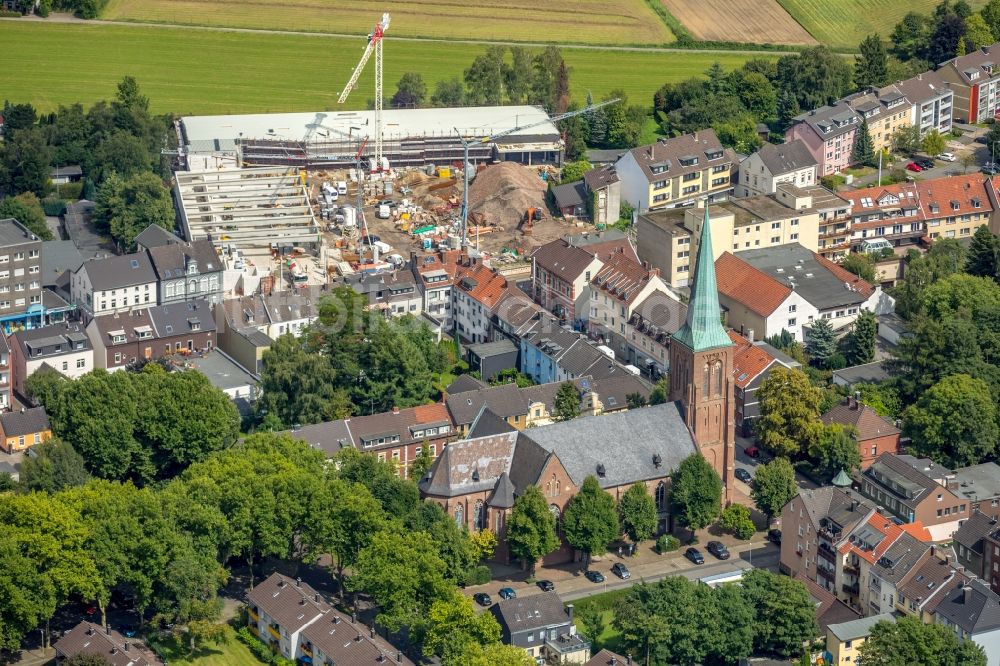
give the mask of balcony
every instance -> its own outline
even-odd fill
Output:
[[[546,650],[561,656],[570,654],[590,649],[590,643],[584,637],[578,634],[563,634],[554,639],[546,639],[545,646]],[[559,662],[565,661],[560,658]]]
[[[857,565],[846,565],[842,568],[845,574],[855,576],[859,576],[860,572],[860,567]]]
[[[281,640],[281,636],[280,632],[270,625],[267,626],[268,632],[275,640],[279,641]]]
[[[304,643],[299,646],[299,651],[311,658],[313,656],[312,645],[307,643]]]
[[[859,595],[860,588],[858,583],[851,584],[846,584],[842,585],[842,590],[846,593],[850,595],[855,597]]]
[[[259,616],[253,609],[248,607],[247,610],[248,616],[255,622],[259,622]]]
[[[817,567],[817,574],[821,577],[831,582],[835,582],[835,573],[833,570],[822,567]]]

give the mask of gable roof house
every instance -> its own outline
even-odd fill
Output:
[[[954,94],[952,115],[955,121],[973,124],[981,123],[1000,115],[1000,102],[998,98],[1000,79],[1000,43],[982,47],[968,54],[954,58],[938,65],[935,74],[948,84]]]
[[[970,578],[956,566],[954,553],[949,549],[932,546],[928,557],[922,558],[896,586],[895,611],[900,614],[916,617],[927,623],[933,622],[933,614],[938,604],[946,596],[946,591],[954,582],[966,581]]]
[[[455,329],[462,340],[474,343],[487,342],[491,338],[492,320],[494,309],[509,289],[506,278],[477,259],[465,257],[460,263],[456,273],[456,281],[451,290],[452,314]]]
[[[919,127],[922,137],[932,130],[936,130],[943,135],[949,134],[952,130],[954,107],[954,93],[950,85],[935,71],[927,71],[906,80],[895,83],[894,87],[906,96],[911,105],[910,124]]]
[[[157,304],[157,274],[146,251],[130,254],[87,260],[70,275],[70,288],[73,301],[79,306],[87,318],[107,314],[127,312],[133,309],[144,308]]]
[[[117,631],[88,621],[82,621],[66,632],[53,645],[57,659],[61,661],[80,655],[98,655],[110,666],[163,666],[158,657],[139,640],[125,637]]]
[[[853,431],[853,437],[857,443],[861,459],[861,470],[867,469],[882,453],[899,453],[901,430],[889,420],[879,415],[871,408],[860,401],[858,393],[853,396],[846,398],[822,415],[821,419],[825,425],[838,424],[850,427]]]
[[[896,85],[889,85],[882,88],[872,88],[849,95],[844,98],[848,105],[866,121],[875,152],[886,150],[892,151],[893,146],[892,137],[896,131],[912,124],[911,115],[912,105],[903,92]]]
[[[210,303],[221,302],[223,295],[223,275],[224,265],[210,240],[197,240],[190,243],[180,242],[167,242],[155,245],[156,241],[148,240],[155,244],[147,252],[158,280],[158,304],[166,304],[197,299],[206,300]]]
[[[756,392],[773,367],[780,366],[788,368],[801,367],[798,362],[784,355],[779,356],[769,350],[770,346],[755,342],[731,329],[728,333],[734,347],[732,376],[733,374],[735,406],[735,425],[746,436],[752,435],[754,419],[760,416],[759,402],[756,397]]]
[[[958,563],[965,568],[973,575],[989,582],[991,575],[988,566],[992,558],[987,550],[990,546],[988,542],[988,537],[1000,529],[997,518],[989,516],[977,510],[972,512],[968,520],[964,521],[952,537]]]
[[[934,623],[945,626],[954,631],[960,641],[970,640],[982,647],[986,655],[987,663],[1000,663],[1000,596],[980,580],[973,579],[963,583],[952,583],[953,587],[945,593],[944,598],[938,603],[934,613]]]
[[[546,592],[541,594],[500,600],[488,609],[501,627],[501,642],[523,648],[533,658],[560,663],[581,663],[590,659],[590,643],[577,632],[573,619],[573,605],[565,606],[556,592]]]
[[[584,182],[588,196],[593,195],[593,218],[592,222],[596,225],[611,225],[620,218],[621,183],[613,164],[609,164],[590,170],[584,174]]]
[[[641,300],[637,298],[625,327],[624,340],[625,347],[623,356],[618,357],[624,362],[638,368],[652,381],[669,371],[669,346],[672,335],[680,329],[686,319],[687,307],[672,293],[656,290]]]
[[[457,270],[458,260],[462,253],[458,250],[441,251],[437,253],[419,255],[415,252],[411,252],[409,266],[414,276],[423,299],[422,312],[447,330],[451,330],[453,326],[452,318],[451,289],[454,283]]]
[[[23,407],[19,410],[0,413],[0,447],[9,454],[18,451],[23,451],[32,446],[44,442],[52,436],[51,427],[45,408],[40,406],[31,408]]]
[[[861,117],[844,101],[838,101],[832,106],[825,106],[800,114],[794,118],[790,127],[786,130],[785,139],[786,143],[800,139],[806,146],[818,164],[818,177],[824,176],[840,172],[850,166],[855,137],[861,122]]]
[[[740,197],[774,194],[780,183],[787,183],[800,187],[810,186],[818,184],[817,161],[808,148],[800,139],[783,144],[766,143],[741,161],[739,171],[739,183],[735,190]]]
[[[725,310],[728,325],[752,338],[766,338],[786,330],[798,341],[804,340],[803,325],[818,314],[815,308],[788,285],[749,264],[737,256],[725,251],[715,263],[720,304]]]
[[[19,330],[9,336],[10,353],[11,385],[15,391],[22,395],[26,395],[24,384],[26,379],[43,365],[47,365],[71,379],[77,378],[91,371],[95,367],[93,346],[83,328],[78,324],[55,324],[39,328]]]
[[[557,185],[551,188],[552,193],[556,206],[563,217],[569,220],[589,220],[588,203],[589,194],[583,179],[574,182]]]

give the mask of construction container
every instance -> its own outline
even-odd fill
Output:
[[[437,169],[437,177],[445,179],[449,179],[452,177],[451,172],[451,168],[444,166]]]

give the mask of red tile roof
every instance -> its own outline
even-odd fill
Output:
[[[894,224],[941,219],[975,212],[988,213],[994,210],[987,192],[992,185],[984,175],[979,173],[939,178],[914,183],[879,186],[847,192],[842,195],[853,204],[853,215],[873,213],[877,211],[909,211],[909,213],[885,219],[855,222],[851,228],[856,230],[867,229]]]
[[[900,536],[904,532],[923,542],[931,542],[932,538],[927,529],[918,521],[911,524],[902,526],[894,524],[890,519],[876,511],[869,518],[866,524],[870,527],[884,535],[883,539],[871,550],[864,549],[849,541],[844,543],[840,548],[841,553],[852,552],[861,558],[873,564],[879,560]]]
[[[623,252],[616,252],[610,256],[605,264],[597,273],[591,281],[594,286],[618,300],[631,304],[652,277],[658,276],[658,271],[648,269],[631,256]]]
[[[776,360],[761,347],[753,345],[749,340],[732,329],[728,333],[735,346],[733,360],[733,372],[734,382],[739,388],[744,389],[751,383]]]
[[[846,398],[826,412],[821,418],[825,425],[834,423],[853,426],[857,432],[857,438],[860,442],[889,435],[897,435],[901,432],[891,421],[880,416],[871,408],[851,398]]]
[[[508,286],[507,280],[503,276],[496,273],[490,268],[479,263],[468,266],[460,265],[455,276],[458,283],[458,288],[462,288],[472,298],[480,303],[485,307],[492,309],[506,293]],[[476,283],[471,289],[465,289],[463,280],[470,280],[469,284]]]
[[[720,294],[737,301],[759,315],[768,316],[793,292],[789,287],[782,284],[775,279],[726,251],[715,263],[717,286]]]

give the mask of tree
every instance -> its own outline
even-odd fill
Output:
[[[982,225],[976,230],[968,250],[966,261],[965,272],[975,276],[992,278],[1000,282],[1000,239],[992,233],[987,225]]]
[[[608,544],[621,534],[621,528],[613,497],[601,488],[596,477],[588,475],[578,492],[568,503],[563,515],[562,526],[565,537],[570,546],[585,553],[587,558],[584,566],[589,566],[590,558],[595,554],[599,555],[604,552]]]
[[[777,62],[776,83],[782,90],[788,91],[795,95],[801,108],[810,109],[832,103],[847,93],[851,88],[853,75],[849,64],[841,57],[822,45],[804,50],[798,54],[781,57]]]
[[[532,60],[533,70],[530,98],[531,103],[544,105],[547,111],[554,113],[559,99],[559,84],[557,80],[560,69],[566,68],[559,47],[549,46],[542,51],[535,55]]]
[[[91,653],[80,653],[62,662],[66,666],[108,666],[108,662],[104,657],[99,654]]]
[[[650,538],[655,534],[659,520],[656,506],[654,500],[643,483],[636,483],[627,490],[618,502],[619,520],[623,530],[634,543]]]
[[[427,94],[427,87],[420,73],[416,72],[407,72],[402,75],[397,85],[397,91],[391,101],[391,105],[396,108],[419,108],[423,103]]]
[[[724,530],[731,533],[739,539],[744,540],[750,540],[756,532],[756,528],[750,516],[750,511],[746,506],[734,503],[724,509],[721,513],[719,520],[719,526]]]
[[[466,85],[468,100],[475,105],[498,105],[502,103],[505,97],[505,58],[506,48],[501,46],[489,46],[486,51],[475,58],[469,68],[465,70],[464,79]]]
[[[991,28],[980,14],[973,14],[965,19],[965,33],[963,36],[965,43],[967,53],[978,49],[984,46],[988,46],[996,41],[993,36]]]
[[[97,166],[94,170],[94,175],[98,181],[104,181],[112,172],[123,178],[127,178],[136,174],[149,171],[152,161],[149,149],[141,138],[125,130],[116,129],[99,143],[95,151],[94,159]]]
[[[836,352],[836,343],[835,334],[828,320],[818,318],[809,328],[806,349],[814,363],[821,368],[826,368],[829,360]]]
[[[693,531],[706,527],[716,519],[721,509],[722,481],[709,463],[701,455],[696,453],[684,459],[672,476],[672,484],[670,489],[669,498],[673,514],[679,524]]]
[[[442,666],[535,666],[535,659],[522,648],[514,645],[497,644],[482,645],[470,642],[451,652],[442,661]]]
[[[739,76],[734,88],[743,104],[757,121],[764,122],[774,119],[777,115],[778,99],[777,92],[768,77],[762,73],[754,71],[737,70],[734,74]]]
[[[50,167],[52,152],[46,142],[44,135],[40,129],[32,127],[18,131],[0,145],[0,188],[15,195],[24,192],[31,192],[43,198],[50,188]]]
[[[922,455],[930,457],[939,463],[951,467],[960,467],[978,464],[995,454],[1000,436],[996,403],[989,386],[983,381],[964,374],[957,374],[943,378],[923,393],[915,404],[906,409],[903,415],[905,435],[912,438],[914,449]]]
[[[761,414],[755,425],[760,442],[776,455],[789,457],[797,455],[814,440],[820,426],[820,391],[813,386],[806,375],[801,370],[775,367],[770,372],[761,385],[757,393]]]
[[[585,160],[580,160],[567,163],[563,166],[560,179],[560,183],[571,183],[577,181],[582,180],[585,174],[593,168],[591,164]]]
[[[116,101],[124,108],[131,111],[136,110],[145,112],[148,111],[149,102],[148,97],[141,94],[140,88],[135,78],[126,74],[117,86],[116,95]]]
[[[859,469],[861,462],[861,456],[855,430],[850,426],[834,423],[825,426],[821,432],[816,443],[812,448],[810,454],[813,459],[816,469],[825,481],[830,481],[842,470],[849,474]]]
[[[532,72],[532,65],[530,52],[526,48],[519,46],[510,46],[511,65],[505,69],[505,84],[509,102],[513,104],[523,104],[530,92]]]
[[[43,240],[52,240],[53,236],[46,223],[45,214],[40,201],[33,192],[25,192],[14,197],[8,197],[0,200],[0,219],[9,218],[15,219],[22,224],[31,232]]]
[[[410,464],[408,478],[416,480],[418,482],[429,472],[434,462],[434,458],[430,451],[428,443],[424,441],[417,455]]]
[[[893,622],[882,621],[873,626],[867,639],[859,648],[858,666],[908,666],[912,665],[959,666],[986,666],[987,660],[982,648],[971,640],[959,641],[954,632],[947,627],[939,624],[928,624],[915,617],[905,616]]]
[[[854,81],[856,86],[860,89],[883,86],[890,82],[888,70],[888,57],[885,47],[878,34],[873,34],[866,37],[859,45],[859,54],[855,64]]]
[[[583,117],[587,126],[587,140],[589,144],[597,146],[605,144],[607,137],[607,121],[603,109],[597,109],[586,113]],[[586,102],[587,107],[591,106],[595,103],[591,93],[588,91]]]
[[[485,646],[500,643],[501,628],[491,613],[477,613],[471,599],[454,589],[449,596],[435,601],[430,605],[426,618],[421,621],[418,632],[422,640],[422,653],[429,657],[433,655],[444,656],[458,649],[464,649],[465,644],[472,643]]]
[[[921,57],[926,51],[930,35],[930,19],[925,15],[915,12],[908,12],[894,28],[890,37],[893,53],[900,59],[904,61]]]
[[[745,597],[753,608],[757,619],[754,646],[756,650],[785,657],[800,654],[806,641],[811,641],[820,633],[816,621],[815,603],[805,586],[799,581],[761,569],[753,569],[746,572],[742,580]]]
[[[526,564],[529,572],[529,576],[533,576],[535,563],[544,556],[559,547],[559,539],[556,533],[555,519],[540,490],[534,485],[527,487],[523,495],[516,498],[511,515],[507,522],[506,541],[511,554]]]
[[[878,323],[874,313],[869,310],[862,310],[854,323],[853,329],[847,339],[847,346],[846,353],[848,364],[855,365],[869,363],[874,360]]]
[[[844,269],[856,275],[867,282],[872,283],[876,282],[876,268],[874,259],[867,253],[852,252],[843,259],[840,264]]]
[[[941,63],[955,57],[958,48],[959,42],[963,37],[965,32],[965,19],[954,14],[950,14],[937,20],[927,46],[926,59],[934,63]]]
[[[852,155],[851,159],[852,163],[864,166],[873,166],[877,164],[876,156],[874,150],[874,145],[866,118],[862,118],[861,124],[856,134],[852,150]]]
[[[15,104],[5,101],[1,114],[5,118],[4,131],[8,137],[20,130],[32,128],[36,123],[38,119],[38,114],[32,105],[28,103],[20,104]]]
[[[946,146],[945,141],[941,134],[935,129],[927,133],[922,140],[922,147],[924,152],[930,156],[935,156],[940,154],[945,151]]]
[[[793,119],[801,113],[801,108],[796,97],[792,92],[785,90],[778,97],[777,111],[779,124],[782,128],[786,128],[792,123]]]
[[[24,488],[30,491],[40,491],[52,494],[67,488],[84,484],[91,478],[85,467],[85,462],[82,456],[73,449],[72,445],[58,438],[52,438],[32,448],[36,456],[27,456],[23,459],[20,475],[20,481]]]
[[[286,427],[298,424],[307,424],[346,418],[354,411],[347,394],[337,386],[341,381],[340,374],[326,357],[307,351],[301,341],[288,334],[279,337],[263,355],[262,396],[258,409],[278,417]]]
[[[989,0],[980,11],[980,15],[990,30],[994,40],[1000,40],[1000,0]]]
[[[914,155],[921,147],[921,136],[919,126],[906,126],[899,128],[893,132],[891,139],[892,147],[894,151],[908,155]]]
[[[135,247],[135,237],[152,223],[172,232],[175,226],[175,215],[171,195],[158,176],[150,172],[139,172],[124,180],[115,173],[108,177],[98,190],[94,221],[98,228],[107,231],[123,251],[131,252]]]
[[[795,471],[788,459],[783,457],[778,457],[765,464],[758,467],[751,485],[751,497],[758,509],[765,513],[769,525],[775,516],[779,515],[783,507],[795,496],[798,491],[795,479]]]
[[[567,421],[576,418],[580,413],[580,398],[576,386],[571,382],[562,382],[557,392],[554,402],[554,410],[553,415],[556,421]]]
[[[742,113],[724,120],[719,120],[712,123],[713,128],[722,144],[740,152],[750,153],[757,149],[763,142],[757,131],[757,120],[751,113]]]
[[[431,104],[436,107],[452,107],[461,106],[465,98],[465,90],[463,84],[456,76],[448,80],[439,80],[435,85],[435,90],[431,98]]]
[[[359,553],[353,576],[348,581],[349,590],[365,590],[379,610],[375,620],[392,632],[418,622],[428,612],[434,601],[451,598],[453,582],[444,576],[445,567],[431,538],[424,531],[406,534],[384,531],[372,536],[371,543]]]
[[[862,402],[880,415],[892,419],[898,417],[902,409],[901,403],[897,389],[890,382],[876,383],[861,382],[854,386],[855,391],[860,393]]]

